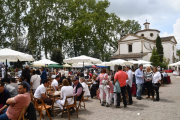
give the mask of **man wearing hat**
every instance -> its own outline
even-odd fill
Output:
[[[55,91],[59,89],[58,82],[60,80],[60,76],[58,74],[55,79],[52,81],[51,85],[54,89]]]
[[[83,95],[83,88],[81,84],[79,83],[79,79],[76,75],[73,80],[74,85],[73,86],[74,91],[73,89],[73,95],[77,95],[77,100],[76,98],[77,101],[81,100],[81,99]]]

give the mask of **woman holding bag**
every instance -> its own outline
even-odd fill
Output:
[[[155,101],[159,101],[159,89],[161,78],[161,74],[157,69],[155,66],[153,69],[154,74],[153,75],[152,83],[153,85],[153,89],[155,90],[156,94],[156,99],[152,100]]]
[[[150,98],[150,92],[152,96],[151,100],[152,99],[153,101],[154,97],[154,91],[152,85],[152,77],[153,73],[150,68],[151,67],[147,67],[146,70],[145,74],[144,72],[144,77],[147,88],[147,92],[148,96],[145,98]]]
[[[109,105],[108,101],[109,103],[109,93],[108,89],[106,85],[107,85],[109,81],[108,78],[108,73],[107,75],[106,70],[104,67],[101,72],[102,73],[98,75],[97,80],[100,80],[99,86],[100,92],[101,106],[104,106],[103,99],[103,94],[105,91],[106,97],[106,107],[110,106]]]

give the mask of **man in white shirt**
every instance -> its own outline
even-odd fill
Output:
[[[129,103],[126,104],[128,105],[132,105],[133,101],[132,100],[131,90],[132,84],[133,74],[131,70],[130,71],[130,66],[126,66],[125,69],[128,75],[128,79],[126,80],[127,90],[129,98]]]
[[[4,65],[1,69],[2,73],[2,78],[4,78],[4,74],[5,70]]]
[[[48,87],[50,83],[51,82],[47,79],[46,79],[42,82],[44,83],[39,86],[38,87],[35,92],[34,95],[35,98],[43,99],[43,101],[49,105],[52,105],[53,100],[51,99],[50,98],[47,94],[46,96],[46,87]]]
[[[58,82],[60,80],[60,76],[58,74],[55,79],[52,81],[51,85],[54,89],[55,91],[59,89]]]
[[[51,105],[52,107],[53,101],[46,93],[46,87],[48,87],[50,83],[49,79],[44,79],[43,84],[42,84],[39,86],[38,87],[35,92],[34,95],[35,98],[38,98],[43,100],[45,104],[46,103],[47,105]],[[51,116],[53,116],[50,110],[49,112]],[[38,103],[41,103],[39,100]]]
[[[34,92],[40,84],[41,83],[41,79],[40,75],[36,74],[36,72],[37,71],[33,70],[33,76],[31,78],[30,83],[33,88]]]

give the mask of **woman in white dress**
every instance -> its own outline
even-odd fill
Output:
[[[56,102],[61,109],[62,110],[63,109],[62,105],[64,105],[66,98],[66,96],[73,96],[73,87],[68,85],[70,84],[69,83],[67,79],[64,79],[62,83],[63,83],[63,87],[61,89],[61,99],[56,101]],[[74,99],[70,98],[67,99],[69,105],[73,104],[74,103]]]
[[[89,89],[87,84],[85,83],[85,79],[86,78],[82,77],[80,79],[81,84],[83,87],[83,91],[85,91],[84,95],[85,97],[89,97],[90,95]]]

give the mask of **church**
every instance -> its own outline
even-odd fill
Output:
[[[131,34],[129,34],[121,38],[118,42],[118,49],[113,55],[110,59],[112,60],[117,59],[123,59],[128,61],[133,60],[138,61],[136,60],[141,60],[150,61],[150,58],[152,54],[152,50],[155,45],[156,47],[156,40],[157,36],[159,36],[160,31],[155,29],[150,29],[149,26],[151,24],[146,21],[143,25],[144,25],[144,29],[136,32],[137,33]],[[162,45],[163,45],[164,57],[171,59],[169,63],[174,63],[178,58],[176,54],[176,46],[177,42],[174,36],[169,36],[167,37],[161,37]]]

